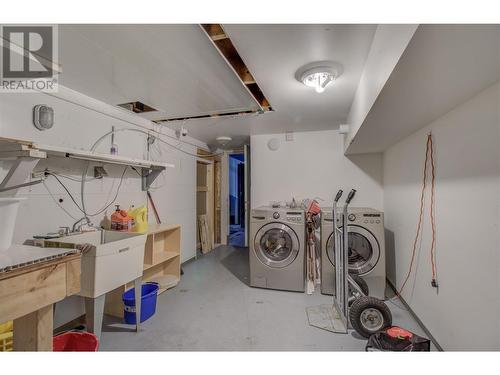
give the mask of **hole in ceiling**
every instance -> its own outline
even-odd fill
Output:
[[[122,104],[118,104],[118,106],[126,109],[135,113],[138,113],[153,112],[158,110],[150,106],[139,101],[135,101],[135,102],[124,103]]]

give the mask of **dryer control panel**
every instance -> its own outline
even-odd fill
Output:
[[[348,220],[351,222],[356,222],[366,224],[380,224],[381,222],[381,214],[373,213],[366,213],[362,214],[356,213],[352,213],[348,215]]]
[[[295,213],[287,212],[286,215],[286,221],[294,223],[302,223],[303,221],[303,214],[301,213]]]

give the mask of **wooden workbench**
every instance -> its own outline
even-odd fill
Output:
[[[53,304],[80,291],[81,253],[63,256],[52,260],[42,262],[0,273],[0,322],[14,320],[14,351],[52,351],[53,323]]]

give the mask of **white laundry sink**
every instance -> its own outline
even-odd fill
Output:
[[[82,255],[81,290],[79,294],[84,297],[95,298],[119,287],[141,277],[143,273],[144,252],[146,239],[146,234],[111,231],[102,230],[104,231],[89,232],[80,234],[71,235],[56,239],[52,239],[47,242],[56,242],[76,244],[91,244]]]

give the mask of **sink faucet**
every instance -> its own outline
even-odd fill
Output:
[[[67,226],[63,226],[59,227],[59,234],[64,236],[68,236],[70,233],[70,228]]]
[[[84,217],[80,219],[73,224],[71,232],[73,233],[78,232],[79,232],[82,226],[86,224],[89,224],[90,226],[90,222],[88,218],[86,217]]]

